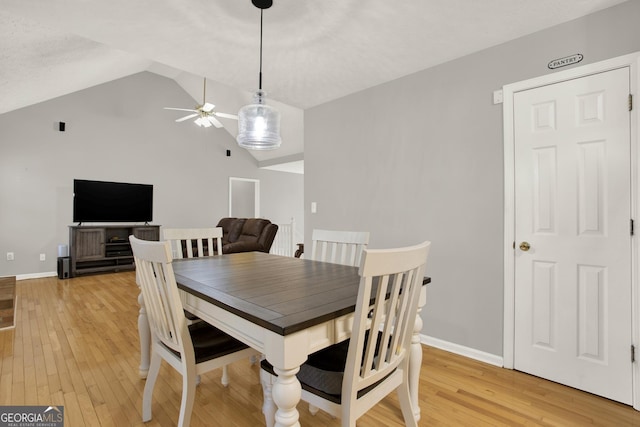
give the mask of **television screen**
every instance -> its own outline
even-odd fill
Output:
[[[84,180],[74,179],[73,222],[152,222],[153,204],[153,185]]]

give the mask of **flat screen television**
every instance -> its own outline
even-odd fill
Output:
[[[81,223],[86,222],[152,222],[153,206],[153,185],[74,179],[73,198],[73,222]]]

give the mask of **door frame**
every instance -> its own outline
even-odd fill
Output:
[[[625,67],[630,68],[630,92],[633,96],[634,103],[630,118],[631,150],[631,217],[640,225],[638,214],[640,210],[640,183],[638,141],[640,126],[638,115],[640,104],[638,93],[640,78],[638,71],[640,67],[640,51],[630,54],[510,84],[503,86],[504,179],[504,295],[503,340],[503,367],[510,369],[514,368],[515,322],[515,156],[514,145],[515,141],[514,116],[514,93]],[[632,292],[632,343],[636,349],[636,360],[633,366],[633,408],[640,411],[640,291],[638,269],[639,265],[637,257],[640,252],[640,239],[632,238],[631,248],[632,264],[631,278]]]

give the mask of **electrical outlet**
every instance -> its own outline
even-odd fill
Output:
[[[6,257],[7,261],[13,261],[14,259],[14,253],[12,252],[7,252],[7,253]]]
[[[40,255],[40,261],[45,261],[46,259],[46,254],[42,253]]]

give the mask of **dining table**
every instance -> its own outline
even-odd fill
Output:
[[[300,367],[312,353],[349,338],[351,330],[360,279],[357,267],[257,252],[245,252],[206,257],[174,260],[172,264],[184,309],[262,353],[273,366],[278,375],[274,386],[265,392],[264,400],[271,399],[276,404],[275,426],[299,426],[299,415],[296,408],[301,396],[301,386],[296,376]],[[422,352],[420,337],[422,326],[420,311],[426,302],[426,285],[431,279],[425,276],[412,338],[408,374],[414,417],[419,421],[418,389]],[[149,366],[150,332],[142,295],[138,298],[140,305],[138,321],[141,350],[140,377],[146,378]]]

